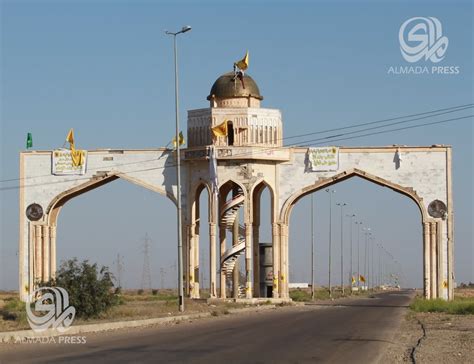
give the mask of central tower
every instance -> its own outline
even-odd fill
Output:
[[[238,78],[234,72],[229,72],[220,76],[214,83],[207,98],[210,103],[210,107],[188,111],[188,144],[190,148],[210,145],[221,146],[253,146],[276,147],[282,146],[282,129],[281,114],[279,110],[262,108],[260,104],[263,99],[257,84],[250,76],[246,74]],[[222,123],[226,120],[228,131],[227,136],[213,138],[211,128]]]
[[[210,297],[226,298],[279,297],[278,279],[280,270],[279,235],[276,223],[277,216],[278,172],[279,164],[289,160],[289,150],[282,147],[282,119],[280,110],[260,107],[263,97],[257,84],[252,77],[240,71],[224,73],[214,82],[207,97],[210,107],[188,111],[188,147],[183,151],[190,179],[188,195],[189,210],[187,264],[188,294],[193,298],[199,298],[199,227],[202,221],[199,216],[199,196],[206,186],[210,194],[209,204],[210,262]],[[272,235],[272,241],[260,242],[260,196],[267,187],[271,202],[271,221],[266,221],[267,235]],[[211,147],[215,147],[215,169],[218,181],[218,195],[214,194],[213,181],[209,167]],[[265,267],[261,264],[260,252],[264,246],[265,255],[274,259],[265,259]]]

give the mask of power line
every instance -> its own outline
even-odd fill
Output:
[[[277,140],[278,141],[303,137],[310,135],[324,134],[335,131],[351,129],[363,126],[384,123],[391,121],[410,118],[422,115],[428,115],[423,117],[391,123],[384,125],[341,134],[325,137],[325,139],[330,139],[349,134],[353,134],[364,131],[371,130],[414,121],[442,115],[454,112],[462,111],[474,107],[474,104],[470,104],[460,105],[451,107],[433,110],[420,113],[412,114],[368,122],[355,124],[343,127],[335,128],[307,133],[298,135],[284,137]],[[158,158],[154,158],[137,162],[122,163],[108,166],[108,168],[114,168],[129,165],[133,165],[150,162],[161,159],[162,155]],[[10,179],[0,180],[0,183],[19,181],[22,178],[12,178]],[[46,175],[24,177],[23,180],[50,176],[50,174]],[[100,167],[92,168],[88,168],[89,171],[94,170],[99,170],[105,167],[102,166]],[[234,156],[240,156],[251,153],[241,153],[241,155],[237,154]],[[267,147],[268,151],[276,147]],[[168,166],[170,167],[177,166],[173,164]],[[287,145],[288,146],[295,145],[295,143]]]
[[[308,144],[299,144],[302,143],[312,143],[325,140],[325,142],[316,143],[310,145],[319,145],[326,144],[326,142],[331,142],[361,138],[363,137],[399,131],[422,127],[424,126],[435,125],[474,117],[474,115],[469,115],[465,116],[433,122],[404,127],[357,135],[350,137],[342,137],[346,135],[354,134],[354,132],[345,133],[335,136],[313,139],[287,145],[284,147],[308,147]],[[76,178],[67,180],[55,181],[44,183],[4,187],[0,187],[0,191],[12,190],[22,188],[39,186],[53,184],[64,183],[81,180],[90,180],[90,177],[85,177],[81,178]],[[163,169],[169,167],[175,167],[177,164],[169,164],[164,166],[128,171],[125,173],[132,173]],[[240,157],[254,153],[252,152],[247,152],[243,153],[238,153],[232,156],[234,157]],[[272,150],[276,147],[269,147],[268,150]]]
[[[405,130],[422,127],[427,126],[440,124],[470,118],[474,117],[474,115],[468,115],[466,116],[438,121],[410,126],[392,129],[370,133],[348,137],[336,139],[332,139],[331,142],[337,141],[348,140],[369,136],[376,135],[393,132]],[[308,140],[302,143],[308,143],[321,140],[326,138],[318,138],[320,139]],[[311,144],[312,145],[321,145],[326,143],[320,142],[321,143]],[[299,145],[304,147],[309,145]]]
[[[473,107],[467,107],[465,108],[459,109],[443,112],[430,115],[411,119],[407,120],[400,121],[392,123],[386,125],[382,125],[366,128],[353,131],[321,138],[321,140],[326,139],[333,139],[338,137],[360,133],[366,131],[374,130],[388,127],[390,126],[404,124],[433,117],[443,115],[450,113],[459,111],[463,111]],[[316,133],[314,133],[309,133],[305,135],[312,135]]]
[[[322,134],[331,132],[335,131],[344,130],[350,129],[362,126],[371,125],[402,119],[440,112],[450,110],[449,112],[454,112],[463,110],[474,107],[474,104],[470,104],[466,104],[447,108],[440,109],[419,113],[402,116],[385,119],[375,121],[356,124],[349,126],[342,127],[330,129],[308,133],[282,138],[282,140],[308,136],[309,135]],[[396,124],[396,123],[385,125],[388,126]],[[435,116],[434,114],[430,116]],[[441,113],[440,115],[445,113]]]

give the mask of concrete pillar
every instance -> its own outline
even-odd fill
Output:
[[[437,296],[440,298],[448,299],[448,295],[444,293],[445,289],[443,283],[445,280],[444,272],[445,273],[444,267],[443,252],[443,221],[437,221],[436,225],[437,257],[437,264],[438,268],[437,273],[437,280],[436,278],[437,285],[436,290],[437,288]]]
[[[194,226],[195,225],[192,224],[188,225],[186,230],[187,230],[189,245],[188,253],[189,257],[189,265],[188,270],[189,274],[187,278],[188,280],[189,290],[189,294],[190,298],[194,298],[194,268],[195,270],[194,261],[195,257],[194,250],[194,246],[195,242],[194,237]]]
[[[57,267],[56,244],[56,226],[54,226],[56,225],[50,226],[50,270],[51,278],[55,279],[56,275]]]
[[[273,250],[272,248],[273,256],[273,286],[272,290],[273,298],[280,298],[279,292],[280,272],[280,231],[279,227],[277,223],[272,223],[272,240]]]
[[[431,298],[437,298],[437,260],[437,235],[436,222],[431,222],[430,225],[430,259],[431,257],[430,263],[431,273],[430,277],[431,289]]]
[[[35,267],[34,269],[35,256],[34,258],[35,250],[35,226],[30,222],[28,222],[28,279],[27,283],[28,287],[27,291],[29,296],[33,292],[35,279],[34,275]],[[21,265],[20,267],[20,272],[22,272]],[[25,287],[20,287],[23,289]]]
[[[200,225],[198,221],[194,226],[194,287],[193,291],[194,293],[193,298],[200,298],[200,260],[199,256],[200,254],[199,241],[200,237],[199,232],[199,227]]]
[[[431,263],[430,256],[430,223],[423,223],[423,264],[424,270],[423,268],[424,292],[424,296],[427,300],[431,298],[431,293],[430,286],[431,288],[430,277],[431,268],[430,270]]]
[[[281,271],[280,294],[280,298],[289,298],[288,283],[288,271],[289,273],[288,264],[288,225],[281,223],[280,226],[280,232],[281,260],[280,273]]]
[[[252,285],[252,252],[253,248],[252,243],[252,224],[249,222],[245,224],[245,235],[246,233],[245,240],[246,248],[245,252],[246,274],[246,298],[253,298]]]
[[[189,241],[188,230],[187,226],[183,228],[183,235],[182,239],[183,243],[183,285],[184,295],[188,297],[189,297],[189,284],[188,280],[189,274],[189,245],[190,247]],[[178,271],[178,275],[179,277],[179,273]]]
[[[447,258],[447,299],[450,300],[454,299],[454,229],[454,219],[453,204],[452,171],[452,148],[448,147],[446,150],[446,179],[447,201],[447,215],[445,228],[447,234],[447,238],[445,250],[447,255],[446,260]]]
[[[219,229],[220,251],[220,257],[222,260],[222,257],[226,249],[226,229],[224,225],[219,225]],[[226,276],[222,269],[222,266],[219,260],[220,270],[220,298],[226,298]]]
[[[43,271],[43,281],[49,281],[50,277],[50,241],[49,226],[47,225],[42,225],[43,243],[43,261],[42,265]]]
[[[233,271],[233,298],[238,298],[239,294],[239,262],[240,259],[237,259]],[[236,217],[234,223],[232,233],[232,246],[238,245],[239,241],[239,213],[237,210],[236,215]]]
[[[36,283],[40,282],[43,280],[42,273],[43,272],[42,265],[42,229],[41,225],[34,225],[35,231],[35,256],[34,261],[35,259],[34,270],[35,270],[34,275],[35,287]]]
[[[253,297],[260,297],[260,252],[259,245],[260,241],[259,237],[260,221],[260,194],[254,192],[253,203],[253,223],[252,227],[253,229],[252,233],[253,243],[253,255],[252,253],[253,261]]]
[[[254,294],[253,292],[254,297],[260,297],[260,263],[259,240],[259,226],[253,225],[253,231],[252,235],[253,239],[253,284]]]
[[[213,298],[217,297],[216,290],[216,278],[217,280],[216,267],[217,264],[216,259],[216,225],[213,221],[209,223],[210,251],[210,270],[209,268],[210,276],[210,297]]]

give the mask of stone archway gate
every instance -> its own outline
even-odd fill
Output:
[[[452,151],[450,146],[435,146],[428,147],[340,147],[339,152],[339,168],[334,172],[307,172],[306,149],[294,149],[292,163],[280,165],[280,187],[279,194],[281,235],[280,240],[282,257],[280,263],[282,294],[288,293],[287,282],[284,278],[288,276],[288,232],[289,216],[294,205],[303,196],[343,180],[356,176],[386,187],[409,197],[416,203],[420,211],[423,230],[423,263],[424,297],[431,298],[453,299],[454,277],[453,268],[453,206],[451,174]],[[441,214],[436,209],[440,204],[445,212]]]
[[[243,184],[248,191],[247,209],[252,210],[253,189],[263,180],[270,186],[274,194],[272,225],[274,288],[274,298],[289,298],[288,283],[289,272],[288,263],[288,232],[291,209],[299,199],[308,194],[350,177],[357,176],[394,190],[411,198],[419,206],[423,228],[423,258],[424,294],[426,298],[453,299],[453,209],[451,175],[451,146],[413,147],[390,146],[386,147],[339,147],[338,152],[338,168],[334,171],[314,172],[308,168],[307,148],[257,147],[241,147],[217,147],[219,185],[231,179]],[[167,148],[143,150],[115,150],[109,149],[88,151],[86,172],[81,175],[56,176],[51,173],[53,151],[29,151],[20,153],[19,236],[19,290],[21,299],[26,300],[33,289],[35,282],[51,278],[56,269],[56,226],[58,214],[65,203],[72,198],[119,178],[124,179],[166,196],[176,204],[176,174],[174,153]],[[210,186],[209,169],[206,164],[208,152],[207,147],[184,149],[182,174],[183,230],[185,253],[193,248],[195,237],[188,230],[191,218],[187,206],[192,206],[193,186],[203,183]],[[211,262],[211,281],[217,283],[215,235],[217,208],[213,202],[210,210]],[[247,256],[247,278],[249,286],[253,268],[252,255],[252,233],[249,227],[246,237],[249,252]],[[26,209],[33,204],[41,207],[43,213],[37,220],[26,217]],[[445,205],[445,213],[441,215],[431,213],[433,204]],[[189,256],[185,257],[185,271],[198,264]],[[248,212],[248,226],[253,226],[252,214]],[[186,287],[190,286],[189,274],[185,273]],[[248,289],[248,299],[253,295]]]

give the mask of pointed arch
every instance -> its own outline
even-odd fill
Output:
[[[121,178],[132,183],[158,193],[169,198],[176,206],[177,202],[175,197],[165,190],[148,184],[140,180],[119,172],[114,173],[106,173],[102,175],[93,177],[88,181],[63,192],[54,197],[48,206],[45,212],[47,217],[47,224],[51,226],[56,226],[58,216],[61,209],[68,201],[78,196]]]
[[[408,197],[414,201],[418,207],[423,221],[424,222],[432,220],[429,217],[423,203],[423,199],[419,196],[413,188],[404,187],[377,176],[371,174],[359,169],[354,168],[340,173],[329,178],[317,180],[314,184],[302,188],[289,197],[284,203],[280,212],[280,221],[286,224],[289,224],[289,218],[293,207],[300,199],[307,195],[330,186],[337,183],[351,178],[357,176],[363,179],[381,186],[389,188],[399,193]]]

